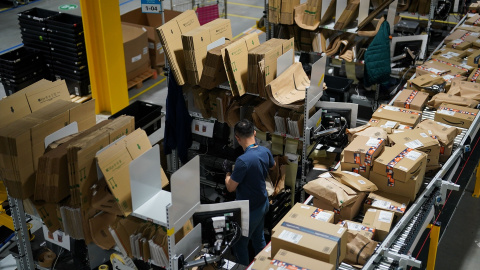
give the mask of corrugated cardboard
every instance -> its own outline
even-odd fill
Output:
[[[313,205],[318,208],[331,210],[335,213],[334,218],[334,223],[337,223],[342,220],[349,220],[353,219],[357,216],[360,211],[363,204],[363,200],[367,197],[367,192],[357,192],[357,197],[354,202],[350,204],[339,209],[326,202],[325,200],[319,199],[315,197],[313,201]]]
[[[11,95],[0,100],[0,128],[5,126],[38,110],[58,100],[70,101],[70,96],[68,89],[64,80],[58,80],[53,82],[43,79]]]
[[[304,104],[305,94],[306,88],[310,86],[310,81],[303,68],[301,63],[295,63],[287,68],[282,74],[272,81],[267,85],[266,92],[269,98],[277,105],[285,108],[292,109],[300,109]]]
[[[289,217],[294,217],[298,215],[300,216],[309,217],[322,222],[333,223],[334,219],[334,213],[331,211],[320,209],[316,207],[311,206],[300,203],[296,203],[283,218],[279,223],[281,223],[284,221]]]
[[[163,66],[165,63],[165,59],[164,50],[160,42],[160,38],[155,29],[162,25],[162,14],[148,13],[142,13],[141,8],[137,8],[121,15],[121,21],[124,22],[139,25],[146,29],[148,37],[148,47],[151,65],[152,69],[158,66]],[[180,14],[181,12],[165,9],[163,10],[166,23]]]
[[[281,0],[280,22],[280,24],[283,24],[290,25],[294,24],[294,8],[300,4],[300,0]]]
[[[427,119],[423,121],[417,125],[416,129],[421,129],[425,131],[429,135],[433,135],[437,137],[442,146],[450,145],[454,141],[455,137],[461,133],[461,130],[455,127],[442,123]]]
[[[227,81],[227,76],[223,62],[221,50],[226,47],[232,42],[226,40],[225,44],[217,47],[208,51],[206,57],[203,70],[200,81],[199,85],[203,88],[208,89],[212,89],[222,83]]]
[[[396,216],[400,218],[406,211],[407,207],[410,203],[410,199],[406,197],[394,194],[378,191],[374,193],[370,193],[364,204],[364,213],[368,212],[368,209],[373,208],[379,210],[384,210],[393,212]]]
[[[311,218],[298,215],[289,217],[283,222],[278,224],[274,229],[271,242],[272,248],[272,256],[275,257],[281,248],[290,251],[309,257],[318,259],[325,262],[338,266],[345,256],[346,246],[346,229],[333,224],[318,221]]]
[[[227,75],[231,90],[234,96],[242,96],[246,91],[246,87],[248,79],[248,52],[261,44],[256,33],[252,33],[247,35],[240,39],[234,42],[221,50],[223,61]]]
[[[432,73],[436,75],[442,76],[447,74],[456,76],[457,75],[467,75],[468,73],[468,69],[459,66],[455,66],[444,63],[438,62],[440,61],[431,60],[426,62],[422,65],[421,66],[417,66],[416,71],[417,76],[420,75],[430,74]]]
[[[399,107],[403,107],[408,109],[412,109],[422,111],[424,108],[427,101],[429,97],[428,93],[405,89],[400,92],[400,93],[394,101],[393,105]]]
[[[145,132],[141,129],[137,129],[123,139],[118,141],[113,145],[109,146],[106,150],[97,155],[96,158],[98,165],[104,176],[108,186],[115,198],[124,216],[128,216],[132,211],[131,193],[130,184],[129,163],[152,147]]]
[[[124,50],[125,63],[127,75],[127,81],[129,81],[140,75],[149,69],[150,65],[150,61],[148,47],[148,38],[147,31],[144,27],[137,25],[122,23],[122,31]]]
[[[335,172],[330,172],[330,173],[335,179],[341,183],[350,187],[359,192],[373,192],[378,190],[378,189],[375,184],[370,181],[362,176],[356,173],[348,171],[333,171]]]
[[[144,221],[139,219],[132,216],[125,218],[117,218],[116,222],[112,225],[110,230],[114,232],[117,238],[116,241],[117,245],[126,252],[129,257],[133,257],[132,249],[130,243],[130,236],[135,233],[135,232],[140,225],[144,223]]]
[[[357,234],[355,238],[347,244],[347,255],[345,261],[358,267],[364,265],[372,255],[375,251],[378,244],[376,241],[371,240],[371,239],[360,234]]]
[[[418,174],[409,180],[405,182],[395,180],[395,186],[389,186],[387,176],[383,175],[377,173],[372,171],[369,178],[372,182],[376,184],[376,185],[380,191],[392,194],[400,195],[408,198],[413,201],[415,198],[423,183],[425,171],[421,170]],[[433,166],[438,166],[437,164]]]
[[[160,39],[166,53],[169,64],[177,82],[180,85],[184,85],[187,79],[181,35],[200,26],[197,16],[193,10],[187,10],[170,21],[159,27],[157,29]]]
[[[265,248],[254,257],[253,263],[251,267],[252,270],[262,270],[267,268],[270,264],[272,258],[271,255],[271,242],[267,244]]]
[[[446,103],[442,103],[438,108],[435,114],[434,120],[440,122],[450,125],[465,128],[469,128],[478,113],[479,110]]]
[[[480,83],[480,69],[475,69],[470,75],[467,80],[467,81],[471,82]]]
[[[277,69],[277,58],[282,55],[283,48],[283,44],[286,40],[279,39],[270,39],[264,43],[248,52],[248,69],[247,92],[255,94],[260,94],[261,96],[265,96],[265,93],[261,93],[265,91],[265,85],[269,84],[276,76]],[[265,73],[264,77],[259,71],[259,67],[258,66],[261,61],[263,62],[263,68],[265,69]]]
[[[471,99],[476,101],[480,101],[480,84],[474,83],[475,82],[459,81],[453,81],[451,87],[447,93],[453,95],[457,96],[461,96],[463,98]]]
[[[331,270],[335,269],[334,265],[305,256],[300,255],[296,253],[287,251],[282,249],[280,249],[275,256],[271,261],[269,267],[264,269],[272,269],[276,270],[285,269],[301,269],[322,270]]]
[[[229,40],[232,40],[232,33],[230,19],[217,19],[199,27],[182,34],[182,42],[184,50],[185,67],[187,72],[187,82],[192,85],[198,85],[203,72],[203,68],[207,54],[207,47],[210,43],[214,42],[223,37]]]
[[[399,122],[382,119],[376,120],[378,119],[370,119],[368,123],[371,127],[379,127],[383,128],[386,132],[387,133],[391,133],[392,131],[392,129],[394,129],[398,128],[399,124]],[[370,137],[377,137],[375,136],[367,136]],[[380,138],[387,139],[385,138],[381,136]]]
[[[437,94],[427,89],[425,89],[434,85],[441,85],[445,83],[445,79],[441,75],[437,75],[435,70],[429,69],[425,70],[430,72],[427,72],[422,75],[418,73],[415,78],[412,80],[407,81],[407,85],[408,89],[425,92],[429,94],[429,96],[432,96]],[[445,76],[452,76],[450,75],[442,75]],[[446,88],[442,90],[446,91]]]
[[[376,233],[374,239],[378,241],[383,241],[387,236],[392,226],[394,216],[393,212],[374,209],[369,209],[365,214],[364,221],[361,223],[367,226],[371,226],[376,228]]]
[[[97,215],[89,220],[90,231],[92,232],[92,238],[94,243],[98,246],[105,250],[112,249],[115,245],[115,241],[108,229],[114,223],[116,219],[116,215],[104,212],[102,212]]]
[[[476,14],[468,18],[465,22],[465,24],[470,25],[476,25],[480,24],[480,15]]]
[[[33,195],[34,189],[35,171],[37,167],[39,157],[43,155],[45,147],[44,142],[45,137],[74,121],[78,122],[79,131],[82,131],[93,126],[95,122],[94,100],[81,104],[74,103],[62,100],[58,100],[53,103],[0,129],[0,148],[1,160],[0,168],[10,195],[16,198],[24,199]]]
[[[445,163],[451,155],[453,150],[453,141],[452,143],[442,148],[441,149],[441,153],[439,159],[440,162]]]
[[[370,169],[371,171],[371,166],[362,166],[358,164],[352,163],[348,163],[344,161],[343,156],[342,159],[340,163],[340,168],[342,171],[346,171],[353,172],[359,174],[364,177],[368,179],[369,179]]]
[[[386,105],[382,105],[373,113],[372,118],[375,119],[384,119],[398,122],[405,125],[414,126],[420,121],[421,117],[421,112],[416,110],[401,108],[393,106]]]
[[[358,136],[352,140],[348,146],[344,150],[344,161],[348,163],[353,163],[358,164],[362,166],[373,166],[373,161],[377,156],[381,154],[385,145],[385,139],[378,138],[372,137]]]
[[[384,152],[380,156],[376,158],[374,162],[373,171],[381,175],[387,176],[387,165],[393,160],[395,159],[399,161],[393,166],[393,179],[403,182],[406,182],[426,168],[427,159],[427,155],[423,152],[406,147],[405,145],[398,144],[391,147],[385,147]],[[407,149],[411,150],[402,158],[397,156],[402,152]]]
[[[279,24],[280,20],[281,8],[282,0],[273,0],[268,2],[268,20],[270,23]]]
[[[463,97],[456,96],[451,94],[443,93],[439,93],[432,97],[430,101],[427,102],[428,106],[433,108],[438,109],[439,107],[442,103],[446,103],[472,108],[476,107],[479,103],[478,101],[471,99]]]
[[[339,222],[338,225],[347,229],[347,242],[351,242],[356,236],[358,234],[360,234],[370,239],[373,239],[375,232],[375,227],[369,227],[359,223],[348,220],[346,220]]]
[[[33,203],[40,217],[45,225],[49,231],[50,232],[55,232],[55,231],[60,229],[62,225],[61,222],[61,216],[58,215],[58,211],[57,210],[59,206],[57,203],[51,203],[40,201],[36,201]]]
[[[470,56],[469,55],[467,59],[467,63],[470,67],[471,66],[478,68],[479,67],[480,51],[480,50],[475,50]]]
[[[92,191],[91,207],[95,209],[116,215],[120,216],[124,214],[118,205],[107,184],[106,181],[97,181],[95,185],[91,187]]]
[[[410,148],[418,150],[427,154],[427,166],[432,166],[438,164],[438,159],[440,152],[440,144],[434,135],[431,135],[424,131],[419,129],[412,130],[405,130],[404,132],[391,134],[388,136],[391,144],[400,144]]]
[[[380,119],[375,119],[372,121],[371,119],[368,125],[361,126],[356,128],[348,129],[346,131],[348,138],[349,142],[352,142],[357,136],[361,136],[378,138],[387,139],[388,137],[387,131],[382,127],[376,127],[374,123],[372,122],[381,123],[385,123],[385,126],[391,126],[389,125],[398,126],[398,123],[393,121],[386,120]]]

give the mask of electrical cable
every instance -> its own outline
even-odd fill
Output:
[[[52,270],[54,270],[57,262],[59,258],[63,253],[64,249],[61,247],[61,249],[52,267]]]
[[[456,184],[460,178],[461,174],[462,176],[463,171],[469,160],[479,141],[480,141],[480,137],[478,138],[474,146],[470,152],[470,154],[467,159],[459,173],[455,182],[454,183]],[[447,203],[450,196],[453,191],[451,189],[443,205],[434,222],[434,224],[437,222],[444,208]],[[426,243],[429,238],[431,231],[429,231],[420,249],[415,258],[417,259],[418,258]],[[414,269],[412,268],[414,267],[410,267],[410,270]]]

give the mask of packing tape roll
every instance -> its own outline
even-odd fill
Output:
[[[98,269],[101,270],[108,270],[109,269],[108,265],[100,265]]]
[[[53,263],[56,258],[56,254],[50,250],[48,248],[47,250],[41,253],[38,258],[39,264],[41,267],[50,268],[52,267]]]

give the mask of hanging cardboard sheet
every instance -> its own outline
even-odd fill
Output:
[[[286,108],[297,109],[304,104],[297,104],[305,99],[305,94],[306,88],[310,86],[310,81],[308,77],[304,71],[301,63],[295,63],[286,70],[278,77],[267,86],[267,93],[272,101],[279,106]]]

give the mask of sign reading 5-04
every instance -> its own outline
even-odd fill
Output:
[[[161,13],[162,7],[162,5],[161,0],[141,0],[141,3],[142,13]]]

